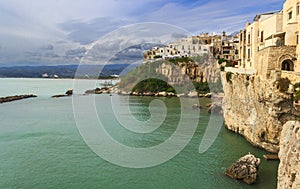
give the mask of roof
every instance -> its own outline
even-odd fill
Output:
[[[272,12],[268,12],[260,14],[258,14],[254,17],[254,21],[257,21],[263,16],[276,14],[282,12],[280,11],[274,11]]]

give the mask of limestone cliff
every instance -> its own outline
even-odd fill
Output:
[[[190,80],[198,82],[216,82],[219,76],[219,71],[220,69],[217,63],[216,64],[213,60],[209,60],[204,63],[201,64],[196,62],[178,62],[177,64],[163,63],[156,69],[156,72],[161,74],[167,77],[170,84],[180,84],[178,85],[184,84],[184,80],[183,75],[187,75]]]
[[[222,72],[221,74],[224,93],[225,95],[223,101],[223,111],[226,127],[231,130],[242,135],[255,146],[259,147],[271,152],[275,153],[279,151],[279,140],[281,131],[284,123],[295,118],[295,117],[291,112],[291,107],[293,103],[290,97],[290,95],[279,92],[278,87],[278,77],[274,73],[266,80],[260,78],[259,76],[242,74],[227,72]]]
[[[280,148],[279,155],[280,161],[278,173],[278,189],[285,189],[289,188],[294,189],[299,189],[300,187],[300,160],[299,162],[300,156],[300,125],[299,121],[288,121],[283,127],[280,140]]]
[[[175,85],[183,88],[181,92],[186,94],[189,90],[189,87],[188,87],[191,82],[206,82],[215,83],[219,79],[220,73],[220,69],[218,64],[213,58],[208,56],[203,56],[200,62],[199,60],[186,57],[182,58],[165,60],[160,60],[153,62],[149,62],[145,63],[140,66],[136,67],[136,69],[131,71],[124,76],[121,77],[121,82],[117,84],[119,89],[128,93],[140,82],[146,79],[150,78],[154,78],[162,80],[167,82],[171,86]]]

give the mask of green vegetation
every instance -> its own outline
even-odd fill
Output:
[[[155,93],[163,91],[170,92],[171,92],[175,93],[175,89],[164,81],[158,79],[152,78],[148,79],[146,79],[142,81],[135,85],[131,91],[134,92],[139,92],[137,93],[144,92],[151,92]]]
[[[300,101],[300,90],[299,90],[295,92],[294,95],[294,101],[296,102]]]
[[[300,101],[300,82],[296,83],[294,85],[295,92],[294,95],[294,101],[296,102]]]
[[[226,80],[228,83],[232,83],[231,78],[232,78],[232,74],[234,73],[230,72],[227,72],[226,75]]]
[[[154,56],[154,59],[162,58],[162,56],[161,55],[158,55]]]
[[[278,88],[280,92],[285,93],[287,93],[289,88],[290,83],[291,83],[289,79],[287,78],[281,78],[278,80],[277,87]]]
[[[202,94],[209,93],[210,91],[209,84],[206,82],[193,82],[194,87],[198,93]]]
[[[223,58],[219,58],[218,60],[218,64],[223,64],[221,63],[225,62],[227,61]]]
[[[295,90],[297,88],[300,88],[300,82],[296,83],[294,85]]]
[[[224,71],[225,69],[225,67],[224,66],[220,66],[220,71]]]
[[[159,80],[166,81],[167,79],[166,77],[156,72],[156,70],[162,62],[163,61],[158,61],[156,62],[150,63],[146,63],[138,67],[134,70],[131,71],[124,76],[121,77],[121,81],[118,85],[119,88],[128,91],[132,89],[141,81],[143,81],[147,79],[154,78]]]
[[[176,58],[168,59],[167,61],[174,64],[178,64],[180,62],[186,63],[190,62],[194,62],[192,58],[188,57],[178,57],[180,58]]]

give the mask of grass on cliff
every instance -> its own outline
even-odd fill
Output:
[[[131,91],[138,83],[144,80],[152,78],[164,81],[168,80],[167,79],[166,77],[156,72],[156,70],[159,66],[161,63],[161,61],[157,61],[159,62],[148,63],[142,64],[143,65],[137,67],[133,70],[127,73],[126,75],[121,77],[121,80],[119,84],[118,85],[119,89],[127,91]]]

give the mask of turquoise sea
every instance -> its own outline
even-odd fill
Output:
[[[73,80],[35,79],[0,79],[0,96],[6,96],[20,94],[37,94],[37,98],[23,100],[0,104],[0,188],[85,188],[102,188],[155,189],[159,188],[182,189],[202,188],[207,189],[230,189],[249,188],[276,189],[278,161],[265,161],[262,156],[267,152],[253,147],[242,137],[227,130],[223,126],[214,143],[205,153],[199,154],[198,149],[209,119],[205,105],[210,99],[201,99],[200,104],[205,107],[201,109],[197,129],[187,146],[171,160],[153,167],[145,168],[127,168],[113,164],[94,153],[85,142],[78,129],[74,117],[72,103],[76,100],[84,103],[92,96],[78,95],[96,84],[94,80],[85,80],[80,82],[80,88],[73,98],[69,97],[53,99],[52,95],[64,93],[68,89],[73,88]],[[135,133],[123,128],[113,114],[105,113],[108,108],[108,101],[118,101],[114,108],[121,108],[125,105],[129,107],[131,113],[138,120],[149,120],[148,104],[156,98],[152,97],[131,97],[126,101],[127,97],[114,95],[106,95],[92,95],[95,102],[95,107],[108,133],[119,142],[125,145],[139,148],[150,147],[161,143],[170,137],[176,129],[181,111],[179,98],[160,98],[167,108],[167,116],[162,125],[153,132],[144,134]],[[224,176],[225,169],[243,155],[248,154],[249,151],[261,159],[258,182],[250,186]],[[191,108],[192,100],[186,99],[184,107],[192,120],[196,111]],[[84,115],[85,120],[93,119],[88,116],[95,116],[87,111]],[[113,155],[123,158],[122,154],[114,151]],[[121,116],[129,119],[130,113]],[[187,126],[192,123],[185,121]]]

